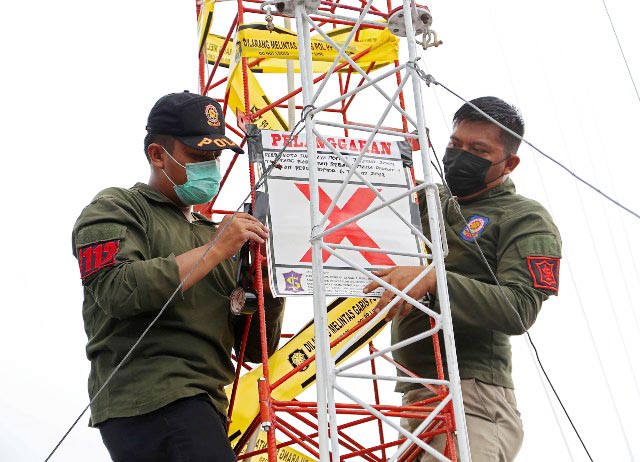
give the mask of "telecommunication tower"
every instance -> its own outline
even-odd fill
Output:
[[[228,130],[246,145],[261,130],[291,131],[302,127],[306,135],[311,226],[308,234],[312,251],[315,354],[300,358],[291,371],[276,378],[264,347],[260,379],[255,381],[258,411],[242,431],[230,436],[239,460],[287,460],[283,455],[288,448],[301,460],[341,461],[345,460],[388,461],[413,461],[423,449],[442,461],[470,461],[444,265],[447,248],[443,230],[438,191],[431,172],[428,136],[422,99],[422,83],[418,47],[426,48],[439,45],[428,7],[406,0],[248,0],[196,1],[199,23],[201,92],[222,102]],[[367,337],[373,326],[384,325],[385,311],[372,315],[338,337],[329,337],[323,258],[323,251],[371,278],[371,273],[350,256],[355,252],[383,252],[391,256],[399,254],[394,248],[373,249],[355,245],[327,244],[326,237],[349,223],[328,224],[327,215],[341,200],[346,184],[355,179],[377,195],[378,205],[351,217],[352,222],[385,208],[396,214],[397,202],[424,191],[429,219],[428,239],[416,221],[401,220],[423,247],[414,256],[437,275],[440,313],[395,288],[395,303],[407,303],[426,312],[431,320],[422,334],[398,344],[377,348]],[[432,337],[438,368],[438,377],[419,377],[406,370],[405,380],[431,387],[437,394],[433,400],[409,406],[390,403],[381,397],[379,384],[396,382],[394,374],[380,374],[381,364],[401,368],[389,356],[395,349],[428,336]],[[370,179],[357,172],[370,143],[382,138],[406,143],[422,170],[423,182],[394,197],[383,197]],[[344,167],[340,185],[324,214],[319,204],[317,146],[328,145],[327,138],[337,135],[367,139],[358,156],[344,156],[338,147],[331,150]],[[294,376],[314,363],[317,397],[316,401],[301,401],[278,393]],[[254,248],[251,268],[255,290],[260,295],[265,282],[260,269],[265,258],[260,248]],[[398,425],[401,417],[423,418],[424,422],[410,435]],[[240,406],[245,404],[236,385],[231,393],[230,416],[232,424]],[[235,153],[223,178],[223,185],[245,160]],[[436,451],[428,444],[437,433],[447,435],[444,452]],[[252,189],[261,179],[256,175],[255,156],[249,156],[249,179]],[[216,207],[216,199],[199,210],[209,215],[226,212]],[[259,429],[266,431],[266,444],[256,445],[256,436]],[[257,315],[264,319],[264,302],[259,296]],[[238,358],[237,379],[243,369],[242,350]],[[360,345],[369,345],[357,356],[349,356]],[[414,181],[413,164],[409,158],[406,169]],[[442,370],[442,354],[446,355],[447,371]],[[370,400],[362,390],[371,390]],[[263,347],[267,336],[262,332]],[[256,192],[251,199],[256,206]]]

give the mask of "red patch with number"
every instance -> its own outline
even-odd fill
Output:
[[[78,255],[79,266],[82,280],[102,269],[111,266],[115,265],[115,258],[118,252],[120,239],[91,244],[81,248]]]
[[[534,287],[558,292],[559,286],[559,258],[555,258],[542,256],[529,256],[527,259],[529,270],[533,280]]]

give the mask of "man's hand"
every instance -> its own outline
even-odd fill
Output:
[[[372,272],[386,282],[400,290],[402,290],[421,274],[425,267],[419,266],[400,266]],[[411,290],[408,291],[408,295],[418,300],[428,293],[434,294],[436,291],[436,277],[435,272],[432,268]],[[406,316],[413,306],[401,300],[387,313],[386,319],[391,320],[397,313],[401,316]],[[388,305],[396,295],[389,290],[385,290],[382,295],[375,309],[378,312]],[[369,293],[382,286],[373,280],[363,290],[364,293]]]
[[[176,262],[178,266],[180,280],[184,280],[189,275],[182,288],[183,293],[206,276],[215,266],[237,254],[246,241],[252,241],[262,245],[268,237],[268,229],[252,216],[246,213],[239,213],[234,216],[228,215],[224,217],[212,239],[209,243],[176,256]],[[210,244],[215,239],[215,245],[208,252]],[[199,261],[206,255],[204,261]]]
[[[212,239],[217,239],[214,248],[222,260],[227,259],[238,253],[242,246],[248,241],[252,241],[258,244],[263,244],[268,238],[270,230],[254,217],[244,212],[240,212],[234,216],[232,215],[226,215],[218,226],[218,230]]]

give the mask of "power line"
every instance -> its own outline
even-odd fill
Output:
[[[566,166],[543,151],[521,136],[494,119],[479,108],[474,104],[468,101],[455,92],[436,80],[431,74],[426,74],[423,70],[419,68],[416,62],[411,62],[406,65],[415,70],[420,78],[428,85],[432,84],[440,86],[459,99],[473,108],[481,114],[488,120],[529,146],[540,154],[560,167],[572,176],[617,206],[621,208],[640,220],[640,214],[625,206],[586,180],[579,176]]]
[[[635,91],[636,97],[640,103],[640,94],[637,87],[624,52],[618,35],[610,14],[605,0],[602,0],[603,5],[610,24],[620,51],[622,57],[632,84]]]
[[[587,317],[582,298],[576,284],[571,267],[571,262],[566,254],[565,256],[569,270],[570,277],[573,284],[584,321],[585,321],[601,372],[603,376],[612,405],[618,421],[626,447],[632,459],[633,457],[626,432],[615,400],[613,394],[609,380],[603,364],[599,349],[596,343],[590,323]],[[618,330],[618,333],[622,341],[623,348],[626,356],[636,389],[638,390],[637,382],[634,370],[630,361],[626,345],[625,339],[621,330],[616,309],[609,291],[609,279],[602,274],[605,288]],[[547,191],[544,187],[544,179],[541,174],[537,158],[533,158],[546,197],[550,207],[552,207],[552,203],[549,199]],[[507,69],[512,89],[517,98],[517,93],[510,70],[508,61],[503,53],[503,59]],[[599,252],[593,240],[593,234],[589,220],[587,220],[587,225],[594,250],[597,256]],[[586,220],[586,213],[583,201],[578,190],[578,194],[583,214]],[[591,150],[587,147],[587,153],[593,168],[593,160],[591,156]],[[615,252],[618,259],[619,267],[621,264],[618,254],[615,239],[613,243],[615,248]],[[630,307],[636,321],[636,328],[638,325],[637,320],[631,303]],[[611,187],[613,195],[617,195],[614,183]],[[609,230],[609,234],[613,235],[609,223],[606,219]],[[584,127],[581,126],[583,133],[583,138],[587,139],[584,131]],[[491,20],[493,26],[494,32],[498,32],[495,25]],[[498,40],[499,47],[502,51],[502,43]],[[627,287],[627,293],[631,302],[631,298]],[[569,160],[569,166],[572,167],[570,158]],[[626,287],[626,278],[623,278]],[[598,268],[602,271],[601,264]],[[605,164],[608,170],[608,163]],[[605,206],[604,201],[601,206]],[[577,189],[578,184],[575,183]],[[606,206],[604,211],[606,214]],[[602,202],[602,195],[600,198]]]

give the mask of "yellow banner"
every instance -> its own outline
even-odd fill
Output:
[[[277,450],[277,462],[315,462],[317,460],[290,447],[283,447]],[[267,447],[267,434],[263,431],[259,431],[258,437],[256,441],[255,447],[251,452],[268,448]],[[251,458],[251,462],[269,462],[267,452]],[[243,454],[247,451],[242,450],[239,454]]]
[[[314,323],[309,323],[306,327],[270,357],[268,365],[271,383],[275,382],[301,364],[315,353]],[[239,380],[236,396],[241,397],[234,407],[228,436],[232,442],[240,437],[259,412],[258,379],[262,378],[262,367],[261,366],[243,375]],[[334,300],[328,308],[328,328],[330,340],[338,337],[371,316],[378,300],[351,298]],[[308,366],[300,370],[272,392],[272,398],[279,400],[291,400],[314,383],[316,378],[315,362],[311,362]],[[364,325],[365,333],[361,338],[338,362],[342,362],[375,337],[385,325],[385,321],[381,321],[375,325]],[[348,341],[353,338],[354,333],[330,349],[332,357]],[[230,395],[232,388],[228,385],[226,394]]]
[[[242,66],[236,65],[232,70],[227,83],[227,89],[229,93],[228,100],[228,105],[232,110],[234,114],[245,113],[245,97],[242,70]],[[270,100],[267,96],[254,75],[251,70],[247,70],[247,81],[249,100],[249,109],[251,113],[255,113],[260,110],[271,104]],[[289,131],[289,128],[285,120],[276,108],[273,108],[252,122],[261,129]]]
[[[207,40],[207,38],[213,18],[213,12],[214,8],[215,0],[205,0],[204,4],[202,5],[198,19],[198,54],[200,54]]]
[[[234,114],[245,112],[243,73],[240,64],[241,58],[247,58],[251,65],[258,58],[265,58],[247,70],[246,78],[250,103],[248,107],[252,114],[272,104],[253,72],[262,72],[273,73],[286,72],[286,60],[294,60],[294,72],[299,72],[297,38],[294,32],[277,27],[270,33],[264,24],[250,24],[241,27],[231,46],[228,44],[221,60],[222,65],[231,66],[227,89],[229,93],[228,103]],[[368,52],[356,60],[359,64],[375,62],[374,69],[387,65],[398,58],[398,38],[385,29],[369,29],[360,29],[357,35],[358,40],[352,41],[346,51],[350,56],[368,50]],[[314,72],[318,73],[327,71],[338,52],[325,41],[316,36],[311,39]],[[275,107],[254,121],[260,129],[281,130],[288,130],[287,123]],[[209,62],[215,62],[222,48],[224,37],[210,34],[207,41],[207,54]],[[346,27],[333,30],[328,33],[338,44],[343,44],[352,28]]]
[[[294,71],[299,72],[297,36],[294,32],[276,26],[273,31],[268,31],[265,24],[249,24],[240,27],[234,46],[236,46],[235,59],[242,57],[249,58],[253,61],[261,57],[261,62],[252,63],[251,69],[255,72],[272,73],[286,73],[286,60],[294,60]],[[375,63],[375,69],[388,65],[398,59],[399,39],[386,29],[363,28],[356,34],[357,40],[352,40],[345,51],[347,55],[352,56],[369,50],[355,61],[359,63]],[[338,54],[337,50],[319,35],[311,37],[311,51],[313,59],[313,73],[326,72]],[[224,37],[210,33],[207,42],[207,58],[210,63],[215,63],[224,41]],[[337,45],[342,46],[353,27],[330,30],[327,34]],[[231,45],[228,45],[220,64],[228,67],[232,61]]]
[[[243,72],[241,64],[242,55],[241,52],[241,45],[234,38],[231,54],[232,59],[230,66],[229,77],[227,82],[228,100],[228,104],[236,116],[238,113],[247,114],[245,102],[245,86],[243,80]],[[247,69],[246,76],[246,82],[249,100],[248,109],[250,113],[255,113],[272,103],[249,68]],[[279,112],[276,108],[272,108],[257,119],[253,121],[260,129],[267,129],[288,131],[287,124]]]
[[[299,72],[299,66],[296,34],[289,30],[277,27],[272,31],[268,31],[265,24],[250,24],[241,26],[231,45],[228,43],[220,63],[231,68],[227,85],[228,103],[234,114],[246,114],[245,96],[241,59],[246,57],[251,66],[246,73],[246,83],[250,100],[248,106],[249,112],[254,113],[272,104],[253,72],[279,73],[286,72],[286,60],[294,60],[294,72]],[[352,41],[345,53],[352,55],[368,50],[368,52],[356,60],[359,64],[375,63],[374,69],[387,65],[398,58],[398,38],[385,29],[368,29],[360,29],[357,35],[358,40]],[[311,38],[314,73],[326,72],[337,55],[337,50],[317,36]],[[281,130],[288,130],[287,123],[275,107],[254,121],[260,129]],[[207,59],[213,64],[218,57],[225,39],[220,35],[209,34],[207,41]],[[352,28],[346,27],[333,30],[328,33],[338,44],[343,44]],[[257,58],[265,58],[256,63]]]
[[[213,34],[209,34],[206,40],[206,54],[208,62],[213,65],[217,59],[224,43],[225,37]],[[225,49],[222,57],[220,61],[220,66],[229,67],[231,61],[233,42],[232,38],[228,43]]]

